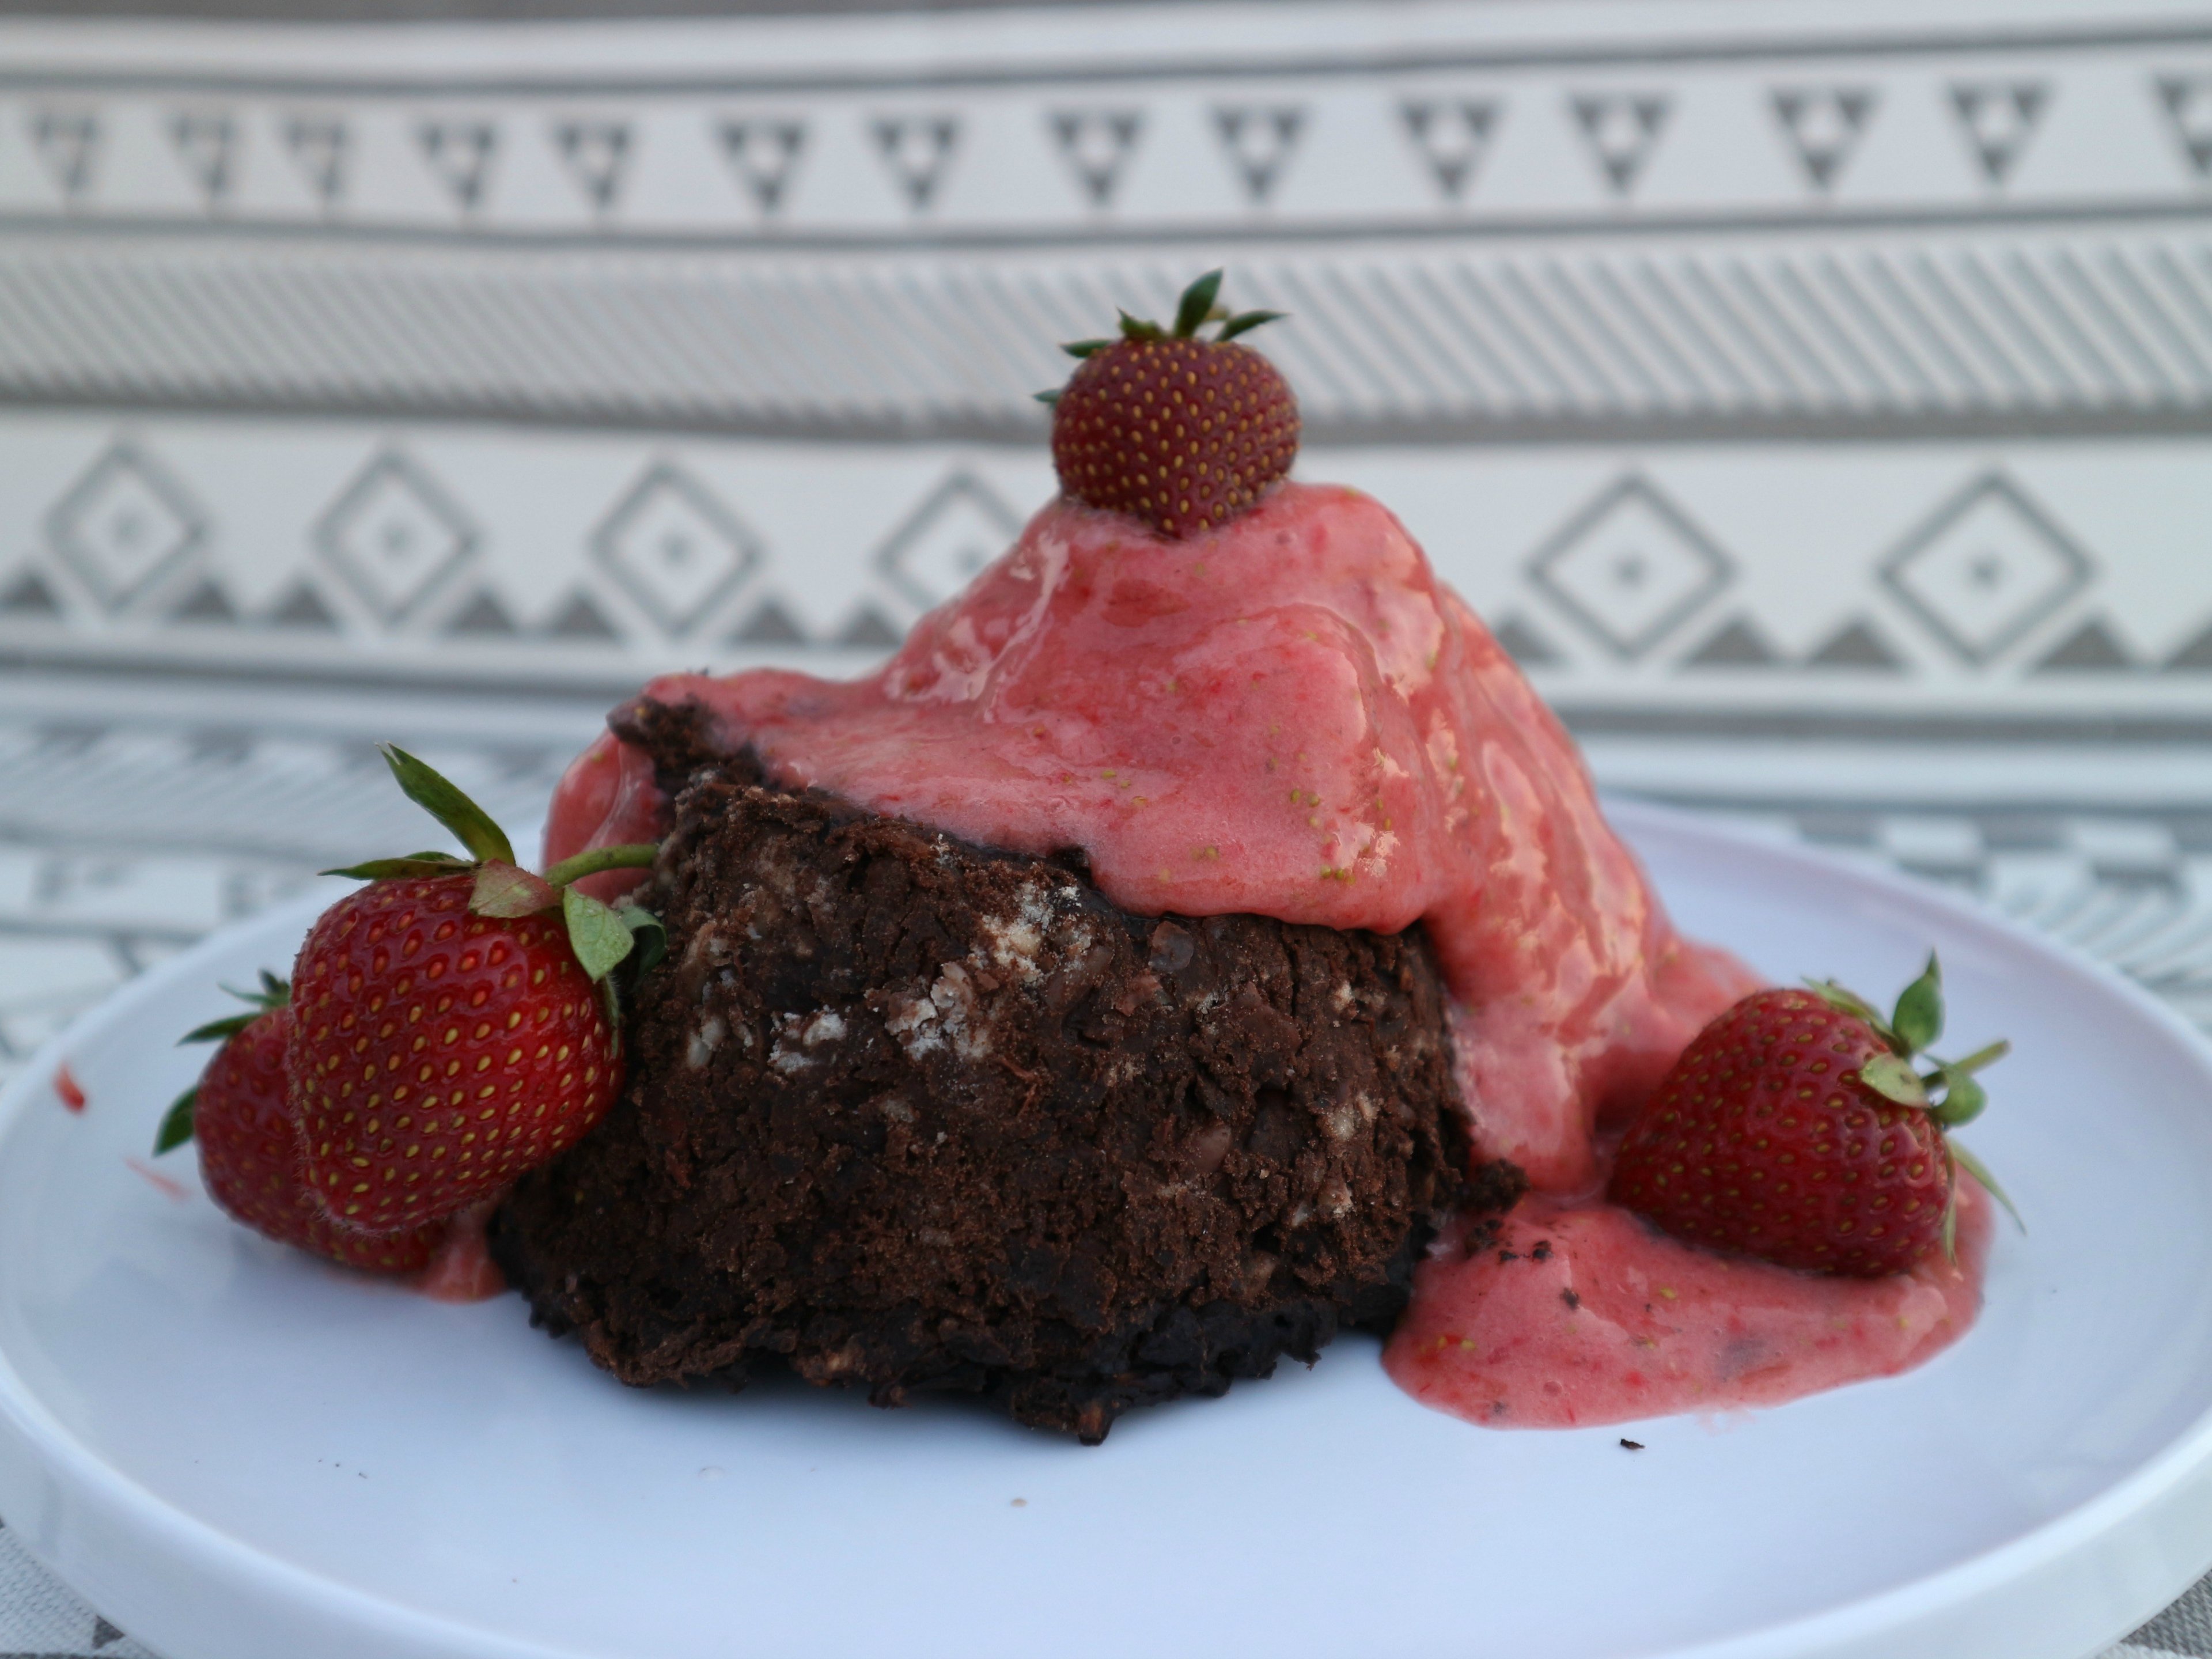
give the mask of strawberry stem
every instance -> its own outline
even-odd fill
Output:
[[[621,844],[587,849],[556,864],[544,872],[542,879],[548,884],[559,889],[586,877],[615,869],[650,868],[659,850],[654,844]]]

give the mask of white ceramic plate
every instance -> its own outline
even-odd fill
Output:
[[[1972,1139],[2008,1182],[2034,1231],[1999,1238],[1984,1319],[1958,1346],[1918,1372],[1723,1421],[1668,1419],[1620,1431],[1492,1432],[1424,1410],[1387,1382],[1371,1340],[1341,1340],[1316,1369],[1127,1419],[1093,1451],[948,1403],[892,1413],[793,1385],[729,1395],[624,1390],[527,1326],[516,1299],[446,1307],[324,1269],[228,1224],[196,1188],[189,1156],[163,1161],[183,1190],[168,1196],[140,1171],[159,1113],[204,1056],[173,1039],[225,1006],[215,982],[287,962],[307,918],[295,907],[230,932],[143,979],[76,1026],[0,1101],[0,1511],[26,1544],[127,1630],[173,1659],[541,1659],[544,1656],[818,1655],[822,1659],[1384,1656],[2083,1659],[2177,1595],[2212,1557],[2212,1055],[2180,1022],[2118,980],[1937,893],[1640,809],[1620,812],[1681,921],[1782,979],[1816,971],[1887,991],[1940,946],[1959,1039],[2008,1032],[2019,1044]],[[64,1058],[90,1102],[72,1114],[49,1084]]]

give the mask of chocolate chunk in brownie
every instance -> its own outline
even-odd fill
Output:
[[[627,1030],[631,1076],[610,1117],[562,1158],[523,1179],[493,1224],[495,1255],[550,1331],[579,1333],[594,1360],[631,1384],[714,1376],[738,1387],[763,1363],[783,1364],[813,1382],[860,1385],[881,1406],[931,1389],[979,1395],[1024,1422],[1099,1440],[1123,1409],[1267,1375],[1282,1355],[1310,1361],[1342,1325],[1386,1329],[1406,1303],[1411,1267],[1449,1206],[1471,1191],[1439,978],[1419,928],[1393,936],[1285,924],[1255,915],[1141,917],[1109,903],[1074,859],[1010,856],[821,797],[765,787],[748,757],[707,758],[697,720],[643,704],[624,720],[681,789],[648,897],[669,927],[670,956],[639,988]],[[1510,1203],[1518,1172],[1497,1165],[1477,1173],[1486,1203]]]

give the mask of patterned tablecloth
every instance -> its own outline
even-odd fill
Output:
[[[858,669],[994,553],[1052,488],[1031,392],[1062,372],[1052,343],[1164,305],[1196,270],[1226,263],[1234,301],[1292,313],[1267,342],[1300,391],[1310,434],[1302,473],[1365,485],[1394,506],[1575,726],[1604,782],[1973,892],[2212,1019],[2212,7],[2176,0],[1437,0],[1430,4],[937,6],[926,14],[854,0],[826,15],[409,29],[423,4],[332,3],[360,26],[0,19],[0,1074],[129,975],[345,860],[416,836],[371,746],[387,737],[419,749],[511,823],[527,823],[603,708],[651,672],[702,664]],[[143,1654],[0,1533],[0,1654]],[[2212,1593],[2203,1585],[2114,1651],[2212,1656]],[[210,15],[283,15],[279,0],[205,0]],[[476,8],[591,17],[600,0]]]

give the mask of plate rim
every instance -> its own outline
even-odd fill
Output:
[[[165,1613],[138,1586],[80,1565],[46,1538],[75,1497],[70,1531],[167,1549],[194,1579],[222,1582],[300,1632],[264,1643],[244,1628],[227,1638],[228,1659],[295,1653],[314,1625],[336,1619],[375,1638],[388,1659],[588,1659],[582,1650],[521,1638],[458,1618],[408,1607],[264,1553],[164,1498],[102,1460],[54,1419],[0,1345],[0,1510],[53,1509],[51,1522],[8,1521],[9,1529],[36,1561],[148,1645],[160,1645]],[[2052,1577],[2044,1571],[2184,1499],[2192,1478],[2207,1490],[2191,1567],[2155,1575],[2155,1602],[2134,1585],[2142,1611],[2095,1640],[2114,1642],[2168,1604],[2212,1566],[2212,1398],[2170,1441],[2109,1487],[2019,1536],[1929,1573],[1825,1609],[1705,1642],[1654,1651],[1650,1659],[1759,1659],[1896,1653],[1913,1626],[1953,1616],[2000,1589]],[[1912,902],[1951,924],[2027,950],[2148,1018],[2212,1076],[2212,1038],[2112,966],[1951,889],[1823,848],[1787,842],[1740,824],[1650,800],[1606,794],[1605,814],[1642,863],[1647,845],[1668,841],[1723,849]],[[93,1026],[119,1019],[198,975],[247,933],[301,931],[331,901],[328,892],[314,889],[222,927],[103,998],[40,1045],[0,1094],[0,1150],[16,1121],[51,1093],[52,1078]],[[194,1638],[172,1659],[199,1659]]]

